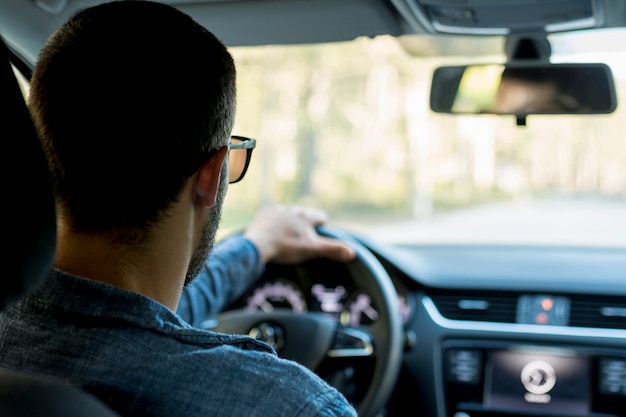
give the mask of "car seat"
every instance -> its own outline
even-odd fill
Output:
[[[34,288],[43,280],[53,263],[56,244],[56,226],[53,190],[46,162],[31,118],[11,65],[9,50],[0,38],[0,137],[3,147],[2,158],[3,224],[6,245],[3,250],[2,264],[4,271],[0,280],[0,309],[4,308]],[[116,417],[117,415],[92,395],[74,386],[32,375],[27,375],[0,368],[0,417]]]

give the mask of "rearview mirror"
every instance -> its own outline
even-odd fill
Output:
[[[617,106],[614,82],[610,68],[605,64],[597,63],[569,64],[536,63],[483,64],[463,66],[450,66],[437,68],[433,75],[430,100],[431,109],[436,112],[459,114],[511,114],[521,116],[532,114],[604,114],[613,112]]]

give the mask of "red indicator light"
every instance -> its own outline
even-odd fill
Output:
[[[541,302],[541,306],[544,311],[549,311],[553,308],[554,304],[554,301],[550,298],[544,298]]]
[[[547,324],[549,320],[549,318],[547,314],[542,312],[542,313],[537,314],[535,317],[535,322],[538,324]]]

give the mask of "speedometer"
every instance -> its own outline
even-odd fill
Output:
[[[350,326],[368,325],[373,323],[379,318],[379,314],[373,305],[371,297],[366,292],[359,291],[352,295],[346,304],[346,308],[342,312],[340,318],[341,325]],[[399,295],[398,298],[398,302],[403,323],[407,323],[410,313],[410,309],[405,296]]]
[[[373,306],[371,297],[365,293],[360,291],[352,295],[346,304],[346,309],[342,313],[340,319],[342,325],[349,326],[369,325],[378,319],[379,315],[378,311]]]
[[[290,309],[295,312],[303,312],[307,311],[307,305],[302,291],[289,281],[278,279],[267,283],[255,289],[253,293],[246,299],[246,304],[243,310],[250,311],[255,311],[260,310],[266,312],[271,312],[275,309],[280,308],[285,308]]]

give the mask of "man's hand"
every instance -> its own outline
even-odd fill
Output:
[[[289,263],[297,263],[311,258],[320,257],[343,261],[349,261],[355,258],[355,250],[348,245],[336,239],[322,236],[317,233],[315,227],[323,224],[327,219],[326,213],[322,210],[297,206],[275,206],[260,210],[243,234],[256,245],[264,262]]]

